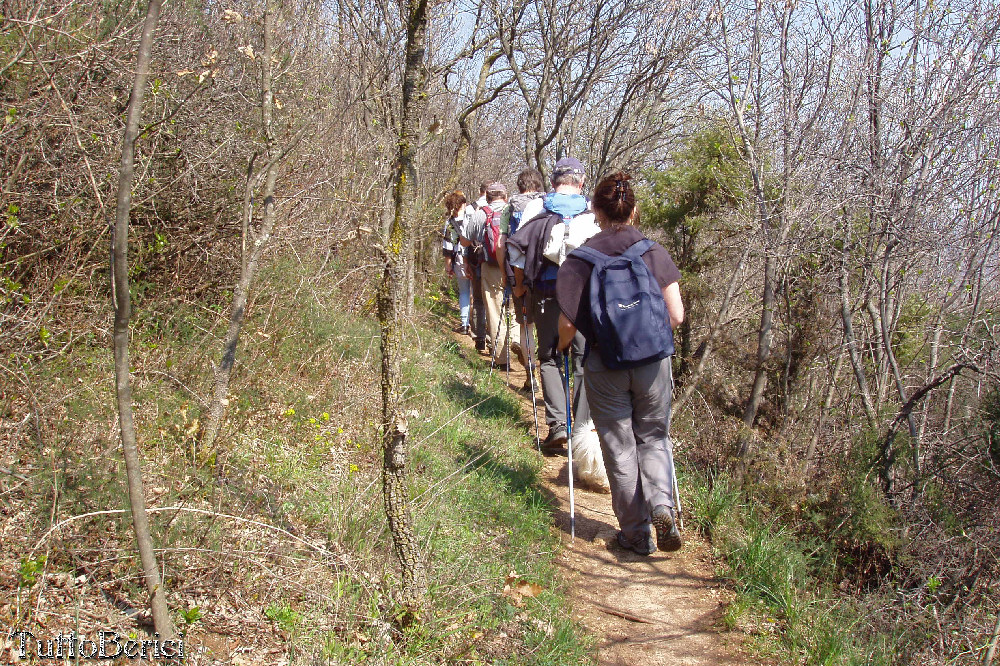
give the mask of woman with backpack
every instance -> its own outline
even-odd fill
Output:
[[[627,173],[617,172],[603,179],[594,190],[591,204],[602,231],[569,254],[559,270],[556,289],[560,315],[559,350],[568,349],[578,329],[587,341],[584,381],[591,414],[599,436],[612,496],[612,506],[620,525],[618,544],[644,556],[657,550],[676,551],[683,545],[676,523],[674,475],[669,425],[673,383],[671,365],[673,350],[672,328],[683,322],[684,310],[678,285],[680,273],[666,249],[646,238],[633,224],[636,217],[636,198]]]
[[[456,279],[458,289],[460,316],[460,323],[456,331],[467,335],[471,334],[469,323],[471,288],[471,280],[466,275],[463,249],[460,243],[460,238],[463,231],[466,215],[467,200],[463,192],[457,190],[447,194],[444,199],[444,205],[448,216],[444,227],[442,248],[445,261],[445,270],[447,275]]]

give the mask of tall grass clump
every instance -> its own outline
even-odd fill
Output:
[[[824,584],[822,574],[829,571],[816,541],[795,530],[785,515],[771,508],[758,496],[723,475],[710,480],[694,475],[683,486],[692,489],[691,508],[696,525],[710,537],[714,552],[720,557],[720,575],[729,581],[736,597],[726,610],[723,621],[730,628],[740,628],[751,636],[749,648],[760,657],[788,663],[830,666],[834,665],[899,664],[898,642],[878,628],[861,605]]]

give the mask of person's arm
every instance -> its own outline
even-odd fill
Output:
[[[560,313],[558,327],[559,335],[558,350],[562,352],[567,350],[570,346],[577,331],[577,329],[564,314]]]
[[[454,276],[453,263],[453,259],[451,254],[445,254],[445,271],[448,276]]]
[[[506,234],[500,234],[499,241],[496,254],[497,256],[498,265],[502,267],[505,265],[506,253],[506,242],[507,238]]]
[[[679,288],[678,282],[674,282],[662,289],[662,294],[667,308],[668,316],[671,326],[675,330],[684,321],[684,308]]]

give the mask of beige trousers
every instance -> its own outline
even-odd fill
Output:
[[[508,329],[510,336],[510,343],[520,345],[520,328],[514,319],[513,306],[511,301],[506,309],[503,309],[505,278],[503,271],[499,266],[494,266],[484,263],[482,267],[482,279],[487,319],[487,334],[492,341],[496,362],[500,364],[506,363],[508,358]],[[511,349],[511,363],[516,357]],[[501,310],[503,310],[504,320],[501,322]],[[509,327],[507,320],[509,316]]]

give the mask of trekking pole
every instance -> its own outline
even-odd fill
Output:
[[[671,444],[670,456],[671,454],[671,474],[672,492],[677,518],[678,529],[683,530],[682,508],[676,474],[676,466],[673,455],[673,447]],[[669,440],[670,411],[668,411],[666,424],[667,426],[666,434]],[[668,364],[668,370],[671,374],[670,386],[673,388],[674,384],[672,377],[672,366]],[[672,410],[673,401],[671,399],[671,404],[670,409]]]
[[[677,480],[675,466],[671,460],[672,484],[672,491],[678,522],[678,529],[682,531],[683,527],[682,509]]]
[[[568,441],[568,469],[570,512],[571,542],[575,541],[575,515],[573,467],[572,424],[572,395],[570,391],[569,376],[570,378],[570,351],[567,349],[564,356],[565,374],[564,384],[566,395],[566,406]]]
[[[505,287],[504,294],[504,303],[506,307],[506,335],[505,339],[507,372],[506,370],[506,382],[510,387],[511,343],[511,309],[508,302],[511,298],[511,291],[509,287]]]
[[[537,414],[537,407],[534,383],[533,365],[532,360],[531,330],[530,325],[525,317],[525,329],[527,348],[528,370],[528,376],[532,402],[532,413],[534,421],[534,430],[536,443],[539,453],[541,452]]]

